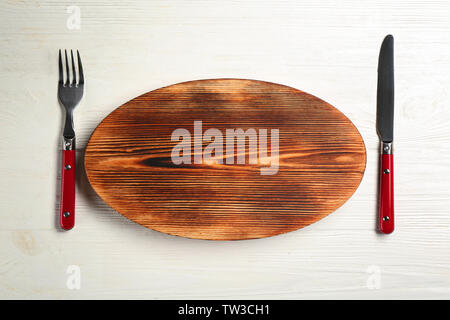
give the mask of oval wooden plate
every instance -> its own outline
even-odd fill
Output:
[[[250,239],[271,236],[299,229],[323,218],[335,210],[350,198],[360,183],[365,169],[366,153],[364,143],[357,129],[347,117],[331,105],[314,96],[286,86],[262,81],[235,79],[215,79],[180,83],[149,92],[130,101],[115,110],[101,122],[90,138],[85,155],[85,166],[88,178],[94,189],[103,200],[122,215],[146,227],[169,234],[192,238],[220,240]],[[277,154],[277,131],[278,135],[278,158]]]

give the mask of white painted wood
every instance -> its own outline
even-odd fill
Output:
[[[268,298],[283,299],[306,298],[450,298],[450,91],[450,3],[446,0],[424,1],[294,1],[159,1],[105,0],[67,1],[12,0],[0,2],[0,158],[0,299],[147,298],[151,299],[208,298]],[[266,239],[230,242],[213,242],[173,237],[140,227],[114,212],[98,198],[81,172],[77,182],[76,229],[64,233],[56,230],[60,137],[62,113],[56,96],[57,48],[80,48],[86,74],[86,94],[75,115],[80,165],[83,148],[96,125],[116,107],[141,93],[185,80],[224,77],[260,79],[292,86],[319,96],[337,107],[355,123],[365,140],[368,153],[367,170],[361,186],[350,200],[332,215],[302,230]],[[397,229],[393,235],[383,236],[375,233],[378,149],[378,140],[375,130],[376,75],[379,45],[388,32],[395,36],[396,81],[395,178]],[[80,266],[81,289],[68,290],[66,269],[71,265]],[[81,29],[69,30],[66,26],[70,4],[81,9]]]

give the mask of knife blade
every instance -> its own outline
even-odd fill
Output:
[[[377,129],[381,142],[380,178],[379,207],[379,218],[378,224],[380,232],[387,234],[392,233],[394,229],[394,209],[393,158],[392,145],[393,147],[394,103],[394,40],[392,35],[387,35],[384,39],[380,50],[378,66],[377,110]]]

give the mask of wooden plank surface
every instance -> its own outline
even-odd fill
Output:
[[[450,82],[450,4],[447,0],[347,1],[197,1],[79,0],[71,2],[30,0],[12,1],[0,2],[0,70],[0,157],[0,193],[0,297],[5,298],[275,298],[450,298],[450,145],[450,97],[448,89]],[[212,242],[174,237],[140,227],[116,213],[98,198],[83,175],[77,181],[77,228],[67,233],[55,232],[62,114],[56,95],[58,48],[79,48],[82,55],[86,76],[86,95],[74,114],[80,160],[89,137],[99,122],[117,106],[149,90],[188,80],[228,77],[266,80],[301,89],[330,102],[352,120],[361,133],[367,148],[367,167],[362,183],[352,198],[333,214],[301,230],[266,239],[232,242]],[[389,33],[395,36],[396,92],[395,129],[396,232],[388,237],[375,234],[379,144],[375,129],[377,63],[379,47],[384,36]],[[81,19],[80,29],[67,29],[70,5],[79,6]],[[80,289],[66,284],[75,269],[78,265],[81,277]]]
[[[135,98],[116,109],[96,128],[89,141],[85,154],[85,166],[88,179],[99,196],[113,208],[131,220],[149,228],[170,234],[191,238],[213,240],[238,240],[268,237],[302,228],[321,219],[336,210],[354,193],[362,178],[366,163],[366,150],[361,136],[351,121],[335,108],[323,100],[291,87],[262,81],[239,79],[210,79],[184,82],[155,90]]]

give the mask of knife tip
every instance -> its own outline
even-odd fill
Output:
[[[387,35],[386,35],[383,42],[389,42],[387,41],[392,42],[393,42],[394,38],[393,35],[389,34]]]

